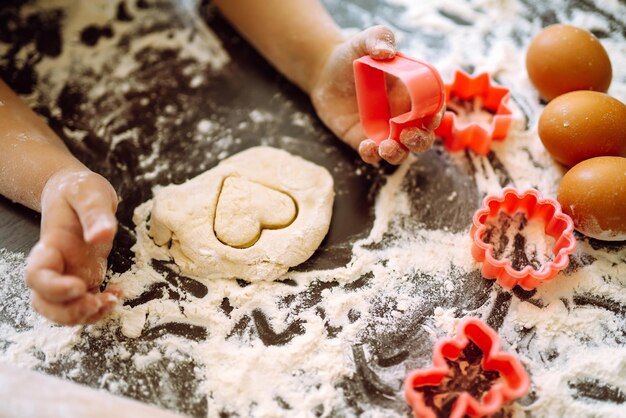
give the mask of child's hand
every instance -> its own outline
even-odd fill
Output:
[[[33,291],[32,303],[35,310],[56,323],[67,325],[91,323],[99,319],[111,310],[117,302],[118,291],[108,289],[103,293],[97,292],[106,271],[106,262],[117,227],[115,213],[117,206],[117,196],[111,185],[101,176],[87,170],[58,172],[51,177],[46,184],[41,196],[42,218],[40,240],[33,249],[28,258],[26,272],[26,283]]]
[[[372,139],[367,139],[360,124],[353,72],[353,61],[362,56],[367,55],[380,60],[393,58],[395,54],[395,40],[392,30],[382,26],[376,26],[359,33],[346,41],[336,46],[329,56],[311,92],[312,101],[320,118],[335,134],[358,151],[365,162],[376,163],[382,158],[392,164],[400,164],[408,155],[409,150],[422,153],[430,148],[435,138],[433,130],[440,124],[444,109],[437,115],[423,119],[423,129],[405,129],[400,136],[401,144],[393,140],[385,140],[378,147]],[[410,101],[407,91],[397,79],[388,79],[389,97],[392,117],[410,110]]]

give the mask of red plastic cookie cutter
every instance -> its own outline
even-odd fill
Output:
[[[507,136],[512,120],[512,113],[507,105],[510,97],[509,89],[492,84],[491,78],[488,73],[480,73],[474,77],[461,70],[456,70],[453,83],[445,85],[446,103],[450,103],[451,98],[457,97],[463,101],[478,99],[482,100],[482,108],[494,113],[490,123],[472,122],[464,126],[459,126],[455,113],[447,110],[439,127],[435,130],[435,134],[443,138],[445,147],[451,151],[458,151],[468,148],[480,155],[485,155],[490,151],[492,140],[503,140]]]
[[[493,414],[500,410],[503,404],[523,396],[528,392],[530,381],[528,375],[517,358],[513,355],[500,351],[500,343],[497,333],[478,318],[466,318],[459,324],[455,339],[443,339],[437,343],[433,352],[433,368],[415,370],[408,375],[405,381],[405,399],[413,411],[415,418],[437,418],[434,410],[425,404],[424,394],[414,389],[427,386],[440,386],[450,370],[445,359],[456,360],[470,341],[477,345],[483,353],[481,364],[483,370],[492,370],[498,372],[500,376],[484,395],[481,399],[477,399],[467,392],[463,392],[457,397],[450,414],[450,418],[461,418],[466,414],[472,417],[478,417]]]
[[[376,60],[368,56],[362,57],[354,61],[353,65],[358,106],[361,123],[367,137],[373,140],[378,144],[387,139],[399,141],[402,130],[411,127],[422,128],[421,120],[426,116],[433,115],[440,111],[445,102],[445,95],[444,84],[437,70],[431,64],[397,53],[393,59],[387,60]],[[411,101],[411,111],[392,118],[390,112],[389,101],[385,79],[385,74],[389,74],[398,78],[407,88]]]
[[[573,233],[574,225],[572,219],[562,212],[560,204],[554,199],[543,198],[539,191],[532,189],[521,192],[508,186],[498,195],[485,196],[482,206],[473,216],[473,226],[471,230],[472,242],[472,255],[476,261],[482,262],[482,275],[488,279],[495,279],[504,289],[512,289],[516,284],[527,290],[535,289],[538,285],[551,281],[569,262],[569,255],[575,250],[576,242]],[[495,259],[493,255],[493,245],[485,242],[482,239],[486,231],[485,221],[492,216],[496,216],[501,210],[510,215],[520,212],[524,213],[528,220],[537,219],[545,223],[545,233],[556,239],[553,249],[554,259],[544,264],[537,270],[528,264],[521,270],[514,269],[510,260],[506,259]]]

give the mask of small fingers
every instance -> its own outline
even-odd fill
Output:
[[[102,243],[112,241],[117,230],[117,225],[115,217],[111,214],[105,213],[90,213],[83,216],[78,216],[81,220],[81,224],[85,230],[84,235],[85,242],[90,243]]]
[[[371,57],[377,59],[390,59],[394,57],[396,53],[395,42],[395,36],[392,30],[384,26],[376,26],[369,30],[370,34],[368,35],[370,38],[368,42],[369,45],[368,52]]]
[[[353,48],[358,56],[370,55],[372,58],[381,60],[386,59],[390,59],[394,57],[396,53],[395,42],[395,37],[393,31],[387,27],[382,25],[372,27],[361,32],[353,37]]]
[[[422,119],[422,129],[415,127],[403,129],[400,135],[400,142],[413,152],[424,152],[431,148],[435,140],[434,130],[439,126],[443,118],[446,109],[444,105],[437,113],[431,116],[427,116]]]
[[[33,249],[29,256],[26,271],[26,282],[27,286],[37,293],[43,298],[51,302],[66,302],[76,298],[86,293],[87,287],[83,280],[77,277],[72,276],[62,275],[63,269],[63,260],[61,254],[54,248],[47,246],[42,243],[38,243]]]
[[[400,135],[400,142],[413,152],[424,152],[430,149],[435,139],[435,133],[431,130],[425,130],[414,127],[403,129]]]
[[[119,301],[122,293],[117,290],[111,290],[107,289],[106,291],[98,295],[97,295],[102,301],[102,307],[94,314],[84,319],[83,324],[92,324],[98,321],[104,317],[111,312],[111,311]]]
[[[121,289],[115,286],[108,286],[103,292],[103,294],[106,294],[114,296],[118,299],[120,299],[123,295],[123,293]]]
[[[433,131],[438,128],[442,120],[446,110],[446,106],[444,105],[441,110],[434,115],[424,117],[422,121],[422,125],[425,130]]]
[[[65,303],[55,303],[45,300],[38,294],[34,292],[32,302],[33,309],[50,320],[61,325],[72,325],[83,324],[89,318],[99,313],[100,310],[105,304],[101,294],[95,295],[88,293],[73,301]]]
[[[87,287],[83,281],[79,278],[71,276],[63,276],[51,270],[44,269],[27,276],[27,286],[39,294],[43,298],[51,302],[58,303],[67,302],[83,295],[87,292]]]
[[[389,74],[385,74],[386,83],[388,92],[389,102],[389,107],[390,115],[394,117],[410,111],[412,106],[411,97],[407,88],[398,78]]]
[[[378,149],[380,157],[390,163],[390,164],[397,165],[401,164],[407,157],[409,152],[408,149],[398,142],[394,140],[390,139],[386,139],[380,143]]]
[[[373,164],[377,164],[381,159],[378,152],[378,147],[374,140],[367,139],[362,141],[359,145],[358,151],[361,157],[366,163]]]

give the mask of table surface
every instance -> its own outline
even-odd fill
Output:
[[[206,69],[208,76],[201,80],[201,88],[189,89],[190,77],[185,68],[196,63],[171,48],[147,48],[139,59],[143,65],[129,73],[130,89],[119,89],[96,101],[86,94],[86,87],[108,79],[104,74],[77,73],[81,79],[69,78],[56,95],[46,95],[47,81],[37,77],[35,62],[26,65],[18,59],[20,49],[35,44],[42,59],[58,54],[55,48],[67,48],[79,41],[55,38],[64,22],[63,8],[38,12],[29,2],[14,1],[0,7],[0,20],[9,15],[23,31],[20,38],[0,36],[0,42],[16,46],[0,62],[0,75],[22,95],[30,97],[37,111],[45,116],[71,149],[86,165],[108,178],[122,197],[118,213],[121,227],[109,261],[113,272],[124,272],[131,266],[133,236],[132,214],[135,207],[151,197],[151,188],[157,184],[179,183],[215,165],[222,157],[260,143],[280,147],[329,168],[335,179],[337,193],[330,233],[314,256],[297,270],[327,269],[344,265],[350,260],[353,242],[368,235],[374,220],[374,199],[393,167],[373,168],[361,163],[353,151],[341,143],[317,120],[307,97],[277,73],[213,11],[201,13],[205,21],[190,20],[190,7],[184,1],[139,1],[134,7],[118,7],[115,18],[81,33],[83,45],[107,42],[106,28],[119,20],[138,27],[133,36],[139,37],[184,26],[209,24],[231,59],[219,70]],[[433,205],[416,216],[425,229],[463,231],[482,197],[472,177],[470,165],[452,163],[440,145],[417,160],[410,176],[413,180],[412,206]],[[428,337],[422,333],[412,334],[406,328],[385,331],[383,342],[376,334],[352,348],[356,373],[341,382],[355,414],[374,404],[405,414],[407,410],[391,388],[377,378],[375,370],[385,358],[390,366],[418,356],[428,357],[430,348],[411,352],[411,347],[421,346]],[[76,349],[87,355],[82,364],[91,371],[77,381],[98,387],[100,378],[112,368],[143,381],[149,393],[130,386],[122,394],[151,403],[160,404],[192,416],[207,416],[207,401],[187,403],[184,395],[197,384],[191,379],[194,361],[182,362],[177,371],[180,378],[172,387],[178,401],[164,405],[159,396],[158,375],[145,375],[121,360],[113,365],[89,356],[87,347],[114,344],[120,336],[88,337]],[[0,247],[12,252],[27,253],[37,240],[39,215],[0,198]],[[393,23],[402,6],[371,0],[327,0],[326,4],[343,27],[363,27],[375,23]],[[497,330],[502,323],[512,298],[531,299],[534,293],[515,288],[512,293],[498,290],[495,304],[484,320]],[[482,280],[481,284],[448,295],[466,310],[484,304],[494,283]],[[623,404],[623,397],[600,381],[573,387],[581,397]],[[218,124],[224,141],[195,142],[188,136],[204,118]],[[544,25],[557,19],[547,2],[521,1],[528,19],[540,18]],[[171,322],[164,329],[192,340],[202,339],[206,330]],[[138,24],[132,13],[148,13],[153,8],[170,17],[145,25]],[[124,343],[132,350],[145,348],[160,334],[156,331]],[[486,159],[504,184],[512,183],[505,169],[493,152]],[[626,29],[622,17],[597,13],[603,19],[623,37]],[[610,305],[589,297],[585,303],[613,310],[616,315],[626,316],[626,306]],[[273,115],[269,123],[243,125],[254,111]],[[591,13],[595,8],[590,1],[570,1],[571,9]],[[42,370],[60,376],[71,364],[57,363]],[[134,131],[134,140],[114,143],[111,138],[126,131]],[[308,124],[301,126],[292,122],[294,112],[308,117]],[[150,159],[156,134],[161,138],[156,161]],[[325,284],[317,282],[306,290],[320,296]],[[423,315],[431,315],[438,301],[423,307]],[[464,25],[462,18],[446,12],[441,14]],[[367,361],[362,346],[368,345],[374,354]],[[111,48],[128,49],[132,39]],[[458,193],[454,205],[446,199],[453,192]],[[608,245],[606,251],[620,251],[620,245]],[[151,107],[147,110],[141,100],[149,96]],[[155,295],[145,295],[134,304],[150,300]],[[82,131],[80,140],[68,133],[72,131]],[[181,282],[180,292],[194,292]],[[167,162],[167,170],[159,170],[157,164]],[[180,117],[160,117],[174,112]],[[598,249],[605,244],[592,243]]]

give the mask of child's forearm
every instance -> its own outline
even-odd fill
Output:
[[[72,155],[60,139],[47,125],[42,119],[38,116],[18,97],[11,90],[4,82],[0,79],[0,194],[33,209],[41,211],[41,194],[46,183],[51,176],[61,170],[87,170],[84,166]]]
[[[332,49],[343,40],[340,30],[328,13],[318,0],[216,0],[215,3],[224,15],[279,71],[309,94],[323,66]]]

